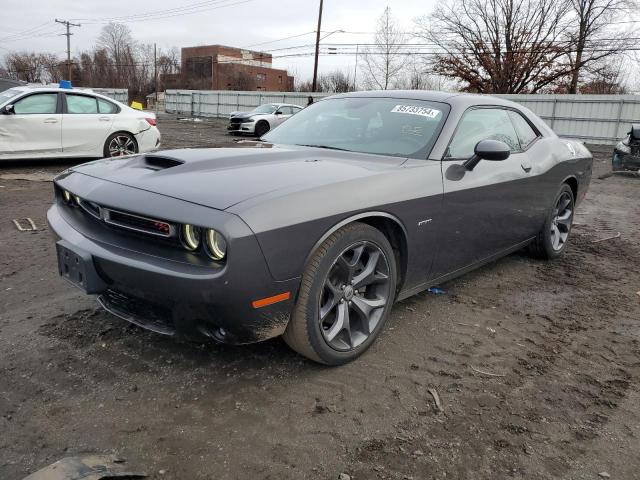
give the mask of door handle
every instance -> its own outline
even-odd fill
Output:
[[[100,116],[99,121],[110,121],[110,118],[108,117],[101,117]]]
[[[522,162],[521,165],[522,169],[527,173],[528,173],[531,171],[532,167],[532,165],[528,162]]]
[[[53,118],[48,118],[44,120],[44,123],[57,123],[58,121],[57,119]]]

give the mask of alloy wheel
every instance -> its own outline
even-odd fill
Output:
[[[573,214],[573,203],[571,194],[565,191],[559,198],[555,207],[550,230],[552,247],[556,252],[563,248],[567,241],[571,227]]]
[[[125,135],[116,135],[109,143],[108,149],[110,157],[114,157],[128,155],[136,153],[136,146],[134,141],[129,136]]]
[[[320,329],[324,339],[329,346],[338,351],[350,351],[362,344],[374,331],[382,318],[384,310],[392,295],[389,263],[381,248],[370,242],[358,242],[342,252],[334,262],[324,282],[319,305],[319,315]]]

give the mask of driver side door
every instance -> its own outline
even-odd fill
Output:
[[[530,238],[531,216],[535,213],[531,198],[535,193],[531,175],[531,159],[522,148],[510,116],[510,110],[498,107],[473,107],[465,112],[451,140],[445,157],[441,162],[444,188],[442,229],[439,242],[439,253],[434,263],[433,278],[453,273],[499,254]],[[467,170],[462,163],[473,155],[475,146],[478,142],[486,139],[500,140],[510,147],[510,157],[502,161],[480,161],[473,170]]]
[[[13,105],[13,113],[0,115],[0,157],[22,158],[44,156],[50,157],[61,154],[61,120],[59,96],[54,92],[32,93],[15,101]]]
[[[281,106],[275,113],[276,122],[276,126],[282,123],[292,115],[292,111],[291,107],[287,106]]]

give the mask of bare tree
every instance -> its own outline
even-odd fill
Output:
[[[571,6],[577,25],[568,34],[570,49],[568,55],[571,68],[571,77],[568,88],[568,93],[577,94],[581,73],[584,69],[608,57],[619,55],[627,42],[623,33],[614,33],[609,26],[613,17],[621,17],[630,8],[630,0],[571,0]],[[608,37],[605,41],[604,37]]]
[[[402,73],[394,84],[394,88],[399,89],[422,90],[441,90],[443,85],[442,86],[441,78],[430,73],[426,65],[414,56],[407,63]]]
[[[449,0],[437,6],[432,16],[417,19],[418,35],[437,47],[437,51],[428,58],[434,73],[461,81],[463,90],[482,93],[514,93],[537,92],[567,75],[568,67],[560,60],[567,52],[560,42],[568,27],[567,16],[570,6],[567,0]]]
[[[10,75],[15,79],[30,82],[46,82],[50,80],[45,65],[47,57],[40,54],[25,52],[14,52],[6,55],[5,60],[6,67]]]
[[[343,93],[353,91],[354,89],[353,81],[349,72],[345,72],[339,69],[333,70],[335,71],[320,75],[318,83],[320,87],[319,91],[331,93]]]
[[[132,52],[135,48],[135,44],[129,27],[123,24],[111,22],[103,27],[100,34],[97,39],[97,46],[106,51],[116,64],[116,67],[126,64]]]
[[[365,49],[362,55],[363,63],[362,69],[364,78],[363,83],[366,88],[373,88],[387,90],[400,75],[407,61],[407,56],[401,52],[407,41],[407,37],[401,30],[389,7],[388,6],[378,20],[374,40],[374,45]]]
[[[616,60],[604,62],[580,84],[580,92],[584,94],[621,94],[628,93],[628,89],[625,81],[629,76],[629,71],[625,63],[615,59]]]

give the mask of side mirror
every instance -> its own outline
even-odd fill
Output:
[[[640,140],[640,124],[632,124],[632,127],[630,132],[630,136],[632,140]]]
[[[3,108],[1,112],[3,114],[13,114],[15,113],[13,104],[9,104],[4,107]]]
[[[480,160],[497,161],[503,161],[510,157],[510,148],[505,142],[494,140],[482,140],[476,144],[474,151],[474,155],[469,159],[463,163],[464,167],[468,170],[473,170]]]
[[[278,110],[278,111],[275,112],[275,115],[282,115],[283,112]]]

